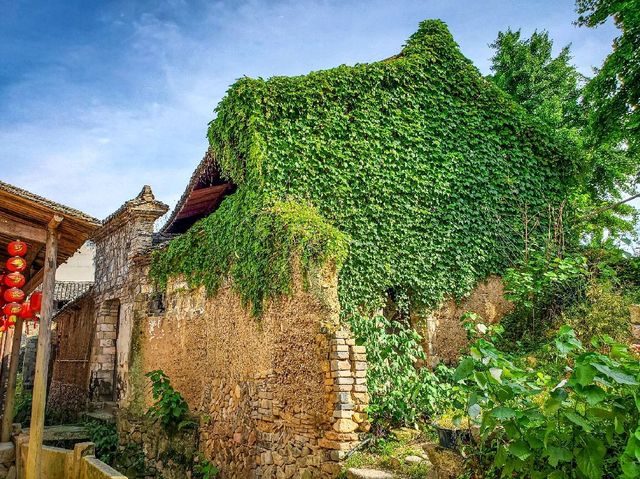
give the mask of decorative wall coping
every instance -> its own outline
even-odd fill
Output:
[[[136,197],[126,202],[117,210],[106,218],[102,223],[102,227],[96,231],[92,237],[92,241],[98,241],[111,234],[117,229],[127,222],[126,220],[131,216],[150,219],[154,220],[165,214],[169,210],[169,206],[162,202],[155,199],[155,197],[150,186],[145,185]]]

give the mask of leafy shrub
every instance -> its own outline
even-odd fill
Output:
[[[96,457],[102,461],[110,465],[114,465],[115,461],[118,456],[118,436],[115,424],[103,421],[91,420],[84,425],[88,428],[91,440],[95,444],[96,452]]]
[[[559,373],[552,375],[517,366],[520,359],[497,349],[490,338],[478,337],[470,349],[470,355],[462,360],[453,376],[468,393],[468,413],[480,426],[480,443],[470,452],[471,462],[478,477],[494,477],[569,478],[597,479],[607,477],[640,478],[640,362],[624,346],[608,338],[601,340],[608,345],[609,354],[586,351],[572,329],[564,326],[555,340],[556,359],[562,366]],[[599,347],[598,341],[594,339],[593,347]]]
[[[193,468],[194,477],[201,479],[212,479],[218,476],[220,471],[218,467],[213,464],[208,460],[204,458],[201,454],[198,458],[198,462],[195,462]]]
[[[504,277],[507,298],[514,303],[515,311],[503,320],[511,345],[520,340],[537,342],[547,330],[553,326],[553,320],[567,308],[582,300],[586,289],[588,272],[586,257],[576,254],[563,257],[543,251],[533,251],[520,266],[508,268]]]
[[[154,370],[144,375],[151,381],[153,399],[156,401],[147,411],[146,416],[159,420],[163,427],[169,432],[174,432],[188,426],[195,425],[195,423],[189,419],[189,409],[186,401],[179,392],[174,390],[167,375],[161,370]]]
[[[592,281],[587,289],[586,294],[586,299],[570,308],[562,314],[560,318],[561,324],[566,324],[573,328],[584,344],[590,344],[591,340],[596,337],[606,335],[621,343],[628,342],[630,335],[630,319],[629,306],[632,302],[610,283]]]
[[[369,412],[375,425],[380,429],[401,425],[415,425],[421,420],[440,412],[439,408],[453,400],[454,388],[444,379],[453,372],[441,364],[436,370],[437,374],[424,367],[418,367],[418,363],[426,361],[420,335],[408,326],[398,321],[391,321],[383,316],[373,317],[357,316],[352,321],[352,329],[358,343],[366,346],[368,365],[367,378],[370,397]]]
[[[21,423],[23,427],[28,427],[30,422],[31,413],[32,395],[24,390],[24,383],[22,374],[18,374],[16,380],[15,400],[14,407],[14,415],[13,422],[17,423]]]

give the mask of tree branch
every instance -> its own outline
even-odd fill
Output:
[[[600,208],[588,215],[583,218],[583,221],[587,221],[593,218],[606,211],[617,208],[617,207],[629,202],[637,198],[640,198],[640,193],[636,193],[636,194],[623,200],[617,202]]]

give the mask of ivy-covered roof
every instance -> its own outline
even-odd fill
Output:
[[[161,284],[174,274],[185,274],[193,282],[215,290],[221,279],[230,275],[243,297],[258,311],[266,298],[289,291],[292,255],[300,255],[304,267],[333,260],[339,267],[339,295],[345,316],[359,307],[373,311],[389,293],[418,307],[434,307],[445,295],[462,296],[489,273],[498,273],[523,250],[523,213],[544,230],[544,213],[563,199],[569,178],[573,175],[574,151],[569,142],[528,114],[491,83],[463,56],[444,23],[432,20],[423,22],[398,55],[381,62],[340,67],[296,77],[275,77],[267,80],[244,78],[232,85],[209,126],[210,153],[222,177],[238,187],[211,215],[197,223],[155,257],[152,273]]]

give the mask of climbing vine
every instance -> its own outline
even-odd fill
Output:
[[[461,52],[443,22],[425,20],[398,56],[380,62],[339,67],[302,76],[239,80],[229,90],[209,128],[210,149],[223,176],[237,185],[237,192],[225,200],[218,209],[156,255],[151,273],[161,285],[173,274],[184,274],[193,283],[214,291],[223,277],[230,276],[243,297],[258,313],[267,298],[289,291],[292,255],[301,255],[304,268],[334,260],[339,267],[339,298],[345,318],[360,308],[369,313],[380,306],[389,291],[409,297],[410,306],[432,307],[446,295],[461,296],[489,273],[501,272],[523,248],[523,213],[536,220],[537,229],[526,229],[529,236],[546,232],[545,212],[563,199],[577,163],[576,149],[560,134],[528,115],[495,86],[485,80]]]

